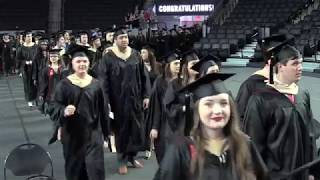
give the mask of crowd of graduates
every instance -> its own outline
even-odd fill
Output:
[[[159,180],[196,179],[207,180],[211,179],[232,180],[262,180],[273,179],[304,180],[319,179],[319,154],[316,143],[320,135],[319,122],[313,118],[309,92],[298,85],[302,75],[302,56],[285,35],[273,35],[258,42],[265,58],[265,66],[243,82],[235,99],[223,82],[235,75],[223,73],[219,58],[210,54],[204,57],[198,52],[192,49],[194,43],[201,39],[201,29],[198,25],[190,28],[177,26],[172,29],[150,30],[145,33],[140,29],[137,34],[124,27],[111,28],[104,32],[98,28],[92,31],[81,31],[75,36],[66,31],[55,34],[54,39],[48,38],[45,34],[38,38],[33,38],[31,31],[27,31],[15,41],[10,42],[8,35],[4,35],[1,45],[3,66],[5,75],[16,72],[23,78],[26,102],[32,111],[36,106],[52,120],[55,130],[49,143],[53,143],[58,140],[62,143],[66,176],[68,180],[88,179],[93,180],[105,180],[104,162],[104,148],[109,147],[113,152],[113,145],[117,154],[119,174],[127,175],[129,162],[136,168],[143,168],[143,162],[137,158],[137,153],[146,151],[146,157],[154,150],[159,166],[154,178]]]

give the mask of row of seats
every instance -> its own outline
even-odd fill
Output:
[[[266,26],[272,28],[277,26],[280,24],[286,23],[291,14],[301,6],[303,5],[303,0],[262,0],[258,1],[254,0],[240,0],[230,15],[221,26],[215,26],[211,27],[211,30],[207,37],[202,39],[194,45],[194,48],[198,49],[204,54],[209,53],[213,53],[220,56],[223,59],[228,57],[232,54],[239,50],[244,48],[245,44],[249,43],[255,38],[254,36],[257,31],[253,29],[255,26],[262,27]],[[292,33],[298,33],[297,31]]]

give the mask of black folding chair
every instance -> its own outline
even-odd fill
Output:
[[[50,154],[44,149],[40,146],[36,144],[30,143],[26,144],[22,144],[14,148],[7,156],[4,162],[4,180],[8,179],[7,178],[7,169],[11,171],[14,176],[22,176],[26,177],[26,180],[53,180],[53,169],[52,160]],[[51,167],[51,175],[47,175],[43,174],[49,164]]]

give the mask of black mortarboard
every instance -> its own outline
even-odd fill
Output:
[[[179,52],[181,51],[177,50],[174,50],[176,51],[173,51],[169,53],[164,56],[163,56],[159,59],[162,63],[167,64],[168,64],[176,60],[181,60],[181,57]]]
[[[63,49],[52,48],[54,49],[50,49],[49,52],[51,54],[60,54],[60,51]]]
[[[290,39],[288,39],[280,43],[278,43],[278,44],[267,49],[264,51],[268,54],[270,54],[271,61],[270,68],[269,79],[269,83],[272,84],[274,83],[273,78],[273,66],[275,65],[283,59],[278,57],[278,53],[282,50],[282,48],[292,41],[294,39],[292,38]],[[292,47],[291,45],[290,47]]]
[[[119,28],[115,29],[114,33],[114,37],[116,37],[120,35],[127,34],[128,34],[128,32],[127,28],[122,26],[123,27],[117,27]]]
[[[79,31],[78,34],[79,36],[83,35],[87,35],[89,38],[89,33],[87,31],[83,30]]]
[[[209,54],[210,55],[205,56],[204,58],[200,59],[200,61],[196,63],[196,64],[191,67],[194,70],[198,72],[202,75],[206,74],[207,71],[209,67],[216,65],[217,65],[216,61],[217,62],[221,60],[217,57]]]
[[[97,32],[93,32],[95,33],[92,33],[91,37],[91,41],[94,41],[100,38]]]
[[[69,57],[73,59],[74,58],[80,56],[80,57],[85,56],[90,57],[91,53],[89,49],[90,48],[86,46],[82,46],[77,44],[74,44],[70,45],[66,53]]]
[[[265,50],[277,45],[278,44],[282,42],[287,40],[287,36],[284,34],[276,34],[268,37],[266,37],[260,41],[259,40],[259,44],[263,50]]]
[[[190,49],[192,50],[189,50],[181,54],[182,58],[184,63],[199,59],[199,58],[196,51],[194,49]]]
[[[114,32],[114,30],[111,26],[109,29],[108,27],[105,31],[104,30],[105,34],[112,32]]]
[[[23,32],[24,37],[25,36],[29,34],[33,34],[31,30],[27,30]]]
[[[211,73],[213,74],[208,74],[197,80],[189,84],[183,88],[179,90],[179,93],[192,93],[193,99],[194,103],[195,102],[204,97],[216,95],[222,93],[227,93],[231,95],[231,93],[225,86],[223,81],[229,78],[235,74],[217,73]]]
[[[39,43],[40,45],[43,44],[49,44],[49,38],[45,37],[43,37],[39,39]]]

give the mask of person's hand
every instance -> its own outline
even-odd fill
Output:
[[[74,115],[76,108],[74,105],[69,105],[65,108],[64,112],[64,116],[67,117],[73,115]]]
[[[149,98],[145,98],[143,101],[143,107],[144,109],[148,109],[149,105]]]
[[[45,99],[41,96],[39,96],[39,101],[43,102],[42,101]]]
[[[154,129],[153,128],[150,132],[150,138],[153,139],[157,139],[158,135],[158,130]]]
[[[37,85],[37,80],[33,80],[33,83],[36,87]]]
[[[22,73],[19,73],[19,77],[22,77]]]
[[[62,129],[63,128],[59,127],[57,135],[57,140],[61,141],[62,133]]]

